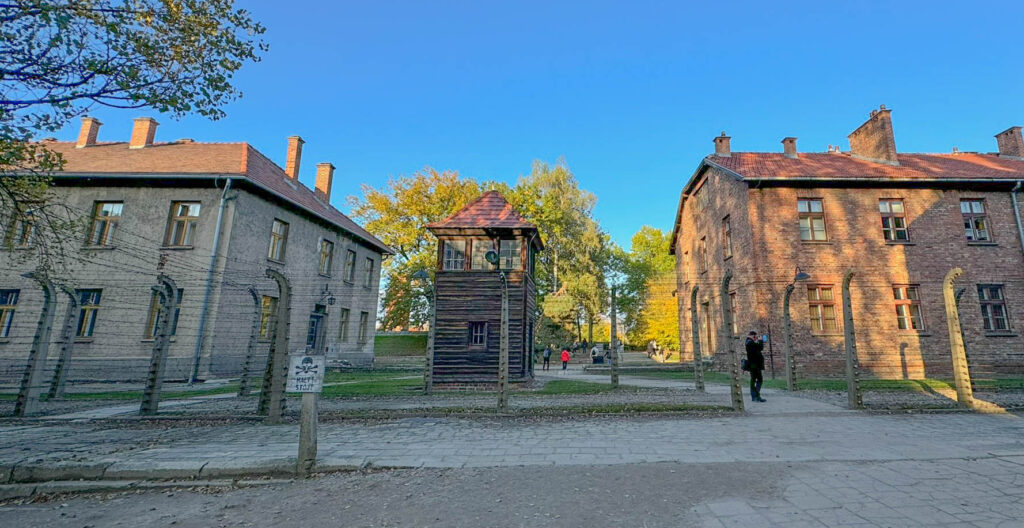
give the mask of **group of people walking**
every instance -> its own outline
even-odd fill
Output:
[[[550,359],[555,349],[553,344],[543,350],[543,361],[542,370],[550,370]],[[562,370],[566,370],[570,357],[570,352],[568,347],[563,347],[561,351],[560,357],[562,364]]]

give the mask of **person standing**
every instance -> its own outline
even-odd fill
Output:
[[[554,345],[552,344],[545,348],[543,355],[543,365],[542,370],[549,370],[550,364],[550,360],[552,352]]]
[[[751,331],[746,339],[745,345],[747,360],[747,367],[750,374],[750,391],[752,401],[759,402],[765,402],[766,400],[760,397],[760,390],[762,385],[763,379],[762,373],[764,369],[763,342],[759,339],[756,331]]]
[[[564,347],[561,353],[562,369],[563,371],[567,369],[567,365],[570,359],[569,349]]]

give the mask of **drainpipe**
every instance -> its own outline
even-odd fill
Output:
[[[1022,244],[1022,251],[1024,251],[1024,227],[1022,224],[1021,216],[1017,198],[1017,194],[1024,182],[1018,180],[1011,192],[1011,198],[1019,237]]]
[[[231,187],[232,179],[228,177],[219,204],[216,226],[213,240],[210,263],[206,279],[203,300],[200,309],[197,337],[189,380],[190,385],[197,381],[200,356],[205,335],[205,329],[208,312],[208,305],[213,285],[213,276],[217,260],[225,207],[228,201],[227,194]]]

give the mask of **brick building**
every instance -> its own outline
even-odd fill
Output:
[[[739,348],[741,336],[752,330],[772,333],[774,367],[782,374],[782,308],[784,291],[799,269],[811,277],[796,284],[791,299],[795,364],[798,376],[843,375],[845,362],[841,289],[846,270],[853,270],[851,297],[860,365],[864,375],[885,378],[949,377],[952,367],[941,283],[949,269],[960,266],[965,272],[957,281],[961,321],[972,373],[990,375],[1024,373],[1024,260],[1021,223],[1016,194],[1024,181],[1024,147],[1019,126],[997,134],[998,153],[905,154],[897,153],[890,112],[883,106],[849,136],[850,151],[830,147],[826,153],[798,153],[795,138],[783,138],[783,152],[731,152],[729,136],[715,137],[715,153],[704,158],[683,189],[676,217],[671,251],[676,257],[677,294],[683,359],[693,359],[693,331],[696,327],[705,358],[711,353],[718,368],[724,364],[728,342]],[[733,306],[734,328],[723,328],[723,301]],[[727,272],[732,276],[724,293],[721,288]],[[696,326],[690,315],[696,306]]]
[[[329,204],[335,167],[328,163],[317,164],[313,190],[298,182],[303,140],[289,137],[285,170],[247,143],[201,143],[188,139],[155,143],[156,120],[137,118],[129,142],[96,142],[100,122],[85,117],[78,142],[47,141],[47,147],[64,155],[64,170],[53,176],[53,203],[65,204],[86,222],[80,237],[69,242],[68,269],[55,278],[72,289],[82,305],[75,317],[75,340],[69,379],[142,379],[148,367],[152,350],[157,273],[168,275],[176,284],[182,299],[174,311],[174,330],[165,371],[168,379],[184,379],[196,371],[199,378],[238,376],[254,322],[259,325],[255,365],[265,362],[279,286],[265,275],[268,268],[282,272],[292,288],[289,352],[309,347],[326,352],[329,358],[372,358],[381,261],[391,249]],[[7,242],[0,254],[0,373],[4,379],[20,377],[43,302],[42,288],[20,274],[33,268],[34,227],[5,216],[0,221]],[[71,299],[59,293],[55,324],[62,323]],[[52,368],[59,332],[53,331],[48,366]],[[259,308],[248,290],[255,287]]]

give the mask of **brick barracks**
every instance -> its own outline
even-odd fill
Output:
[[[909,379],[950,376],[952,367],[942,282],[948,271],[957,266],[964,270],[956,282],[961,323],[971,370],[976,375],[1003,375],[1024,373],[1024,258],[1018,196],[1024,177],[1024,144],[1019,126],[995,134],[998,152],[898,153],[889,109],[882,106],[849,135],[850,151],[831,146],[827,152],[805,153],[797,151],[796,138],[784,138],[782,152],[734,152],[725,133],[714,139],[715,153],[704,158],[684,187],[676,215],[671,251],[675,256],[682,359],[693,359],[695,328],[704,358],[711,357],[719,369],[728,364],[727,350],[750,330],[770,333],[774,351],[771,359],[779,373],[784,372],[782,305],[787,285],[795,285],[790,301],[794,363],[798,376],[843,376],[845,361],[841,283],[848,270],[854,271],[850,292],[860,370],[866,377]],[[730,303],[734,316],[731,328],[724,328],[722,303]],[[732,274],[726,289],[721,289],[726,273]],[[794,280],[798,271],[810,277]]]

